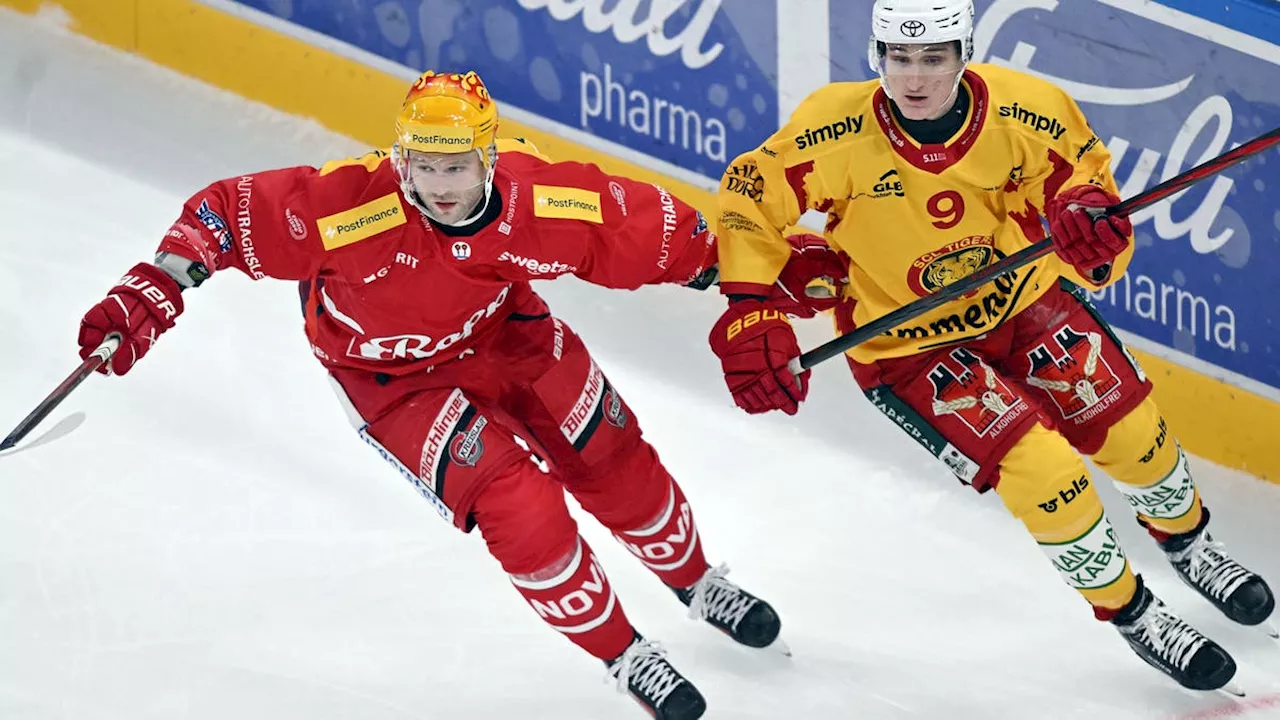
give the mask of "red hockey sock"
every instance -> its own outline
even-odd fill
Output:
[[[615,537],[635,555],[667,585],[677,588],[687,588],[696,583],[706,571],[707,565],[689,503],[677,483],[673,479],[669,484],[668,500],[660,514],[650,522],[636,530],[615,533]]]
[[[636,632],[625,615],[603,570],[587,543],[579,537],[575,551],[563,568],[550,577],[539,579],[541,572],[528,576],[511,576],[512,583],[544,621],[595,657],[607,661],[619,657],[632,641]]]

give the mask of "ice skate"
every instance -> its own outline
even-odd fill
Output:
[[[1146,587],[1139,575],[1137,592],[1132,600],[1111,621],[1138,656],[1186,688],[1193,690],[1219,690],[1242,696],[1244,692],[1231,682],[1236,672],[1236,665],[1233,659],[1223,648],[1206,637],[1179,617]]]
[[[787,656],[791,654],[788,646],[779,637],[781,623],[776,611],[766,602],[724,578],[730,568],[724,564],[715,568],[708,568],[700,580],[688,589],[673,589],[680,601],[689,607],[691,617],[708,622],[740,644],[754,648],[771,647]]]
[[[1280,632],[1268,619],[1275,607],[1274,595],[1263,578],[1252,572],[1230,557],[1222,543],[1215,541],[1207,531],[1209,513],[1206,508],[1201,524],[1193,531],[1172,537],[1161,544],[1170,562],[1183,580],[1233,621],[1246,626],[1258,626],[1273,638],[1280,637]]]
[[[628,693],[657,720],[693,720],[702,716],[706,709],[706,702],[700,692],[672,666],[666,658],[666,651],[656,642],[646,640],[637,633],[632,643],[618,658],[606,663],[608,670],[608,679],[617,683],[618,691]]]

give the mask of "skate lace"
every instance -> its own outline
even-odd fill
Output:
[[[712,619],[725,624],[732,630],[736,630],[738,624],[749,610],[756,604],[757,600],[743,592],[740,588],[724,578],[730,569],[726,563],[716,568],[708,570],[693,587],[689,607],[690,617],[700,620]]]
[[[625,693],[631,690],[644,696],[651,701],[655,708],[660,707],[669,695],[684,681],[665,660],[666,651],[656,641],[645,641],[634,642],[614,664],[609,667],[607,680],[615,679],[619,693]]]
[[[1190,660],[1207,640],[1202,635],[1157,600],[1151,606],[1127,631],[1135,636],[1160,657],[1182,670],[1186,670]]]
[[[1203,588],[1218,600],[1223,601],[1248,580],[1251,573],[1227,555],[1223,544],[1213,540],[1206,531],[1196,539],[1188,550],[1186,558],[1189,578],[1197,586]]]

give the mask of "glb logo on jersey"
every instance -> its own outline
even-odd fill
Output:
[[[452,244],[451,249],[452,254],[455,259],[460,261],[469,259],[471,257],[472,251],[469,243],[462,241],[458,241]]]
[[[535,184],[533,188],[534,200],[534,213],[536,217],[580,220],[601,224],[603,220],[600,193],[579,188]]]
[[[1025,412],[1027,405],[1004,382],[993,370],[966,348],[956,348],[948,353],[947,359],[936,364],[927,375],[934,388],[933,412],[939,416],[954,414],[978,436],[994,438]]]
[[[872,198],[879,199],[891,196],[901,197],[905,197],[905,191],[898,170],[892,168],[878,177],[877,182],[873,185]]]
[[[908,272],[907,282],[912,291],[921,297],[931,294],[984,268],[999,256],[994,246],[995,241],[993,236],[970,236],[923,255],[913,261]],[[975,290],[965,295],[969,298],[979,290]]]
[[[360,241],[404,224],[406,219],[397,193],[391,193],[344,212],[319,218],[317,222],[325,250],[333,250]]]
[[[1121,381],[1102,356],[1103,340],[1099,332],[1083,334],[1066,324],[1053,334],[1053,344],[1041,343],[1026,354],[1030,363],[1029,384],[1046,391],[1057,406],[1063,418],[1072,420],[1077,424],[1088,421],[1114,403],[1120,396]]]

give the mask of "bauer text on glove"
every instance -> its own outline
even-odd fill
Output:
[[[124,375],[147,353],[162,333],[172,328],[184,308],[179,286],[167,273],[148,263],[138,263],[110,290],[105,298],[91,308],[82,319],[78,338],[81,358],[87,358],[112,332],[121,335],[120,347],[101,371]]]
[[[788,367],[788,362],[800,354],[796,337],[789,321],[783,312],[755,298],[733,301],[713,328],[709,340],[713,351],[720,358],[727,385],[737,405],[749,413],[762,413],[776,409],[794,415],[807,393],[810,371],[806,370],[797,376]]]

